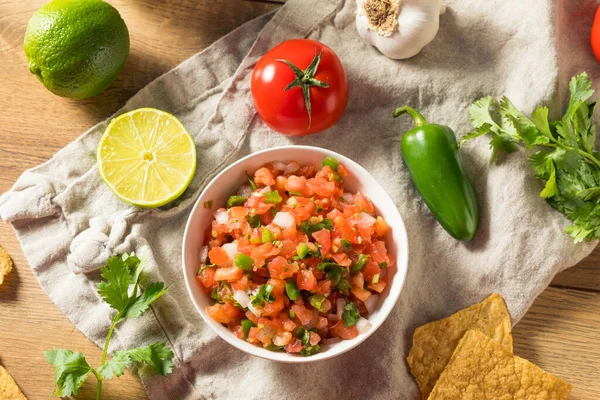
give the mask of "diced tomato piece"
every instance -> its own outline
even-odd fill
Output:
[[[358,273],[352,277],[352,286],[356,286],[360,288],[364,288],[364,277],[362,272],[360,272]]]
[[[364,195],[360,192],[358,192],[355,196],[355,205],[358,210],[356,211],[363,211],[370,214],[374,212],[374,206],[372,202]]]
[[[255,196],[253,193],[246,201],[245,207],[249,209],[251,215],[262,215],[269,212],[269,210],[275,206],[274,204],[269,204],[264,202],[265,199],[264,196]],[[261,221],[262,223],[262,218]]]
[[[226,304],[220,304],[218,303],[211,306],[207,306],[206,310],[210,317],[216,321],[228,325],[234,325],[239,324],[241,319],[244,315],[242,311],[229,302],[224,303]]]
[[[358,237],[356,229],[352,225],[341,213],[337,213],[332,220],[342,237],[344,239],[353,243],[358,243]]]
[[[319,329],[323,329],[327,327],[328,327],[328,322],[327,318],[323,317],[324,316],[319,316],[317,320],[316,328]]]
[[[256,171],[254,175],[254,179],[255,183],[260,184],[267,186],[274,186],[275,184],[274,176],[270,170],[268,168],[262,167]]]
[[[321,248],[322,254],[327,254],[330,252],[331,248],[331,234],[329,230],[324,228],[316,232],[312,233],[312,237],[321,245]]]
[[[325,295],[329,294],[331,290],[332,282],[329,280],[324,280],[317,283],[316,293]]]
[[[220,247],[215,247],[209,251],[208,255],[212,263],[218,265],[224,265],[228,264],[231,260],[228,253],[222,248]]]
[[[253,249],[251,253],[251,257],[256,260],[265,260],[270,257],[277,255],[279,253],[279,249],[273,246],[272,243],[269,242],[264,244]]]
[[[244,335],[243,328],[240,326],[242,325],[237,325],[231,329],[235,336],[239,339],[243,339]]]
[[[267,266],[271,277],[279,279],[286,279],[292,277],[296,272],[298,267],[289,263],[283,256],[278,256],[269,262]]]
[[[285,189],[289,192],[300,193],[304,196],[309,196],[309,192],[307,184],[307,179],[303,176],[290,176],[287,181],[285,185]]]
[[[284,301],[283,296],[278,296],[280,297],[276,297],[275,301],[271,303],[267,302],[265,302],[265,306],[264,306],[262,315],[265,316],[276,316],[283,310],[284,306]]]
[[[231,283],[232,288],[234,291],[238,291],[238,290],[242,291],[246,291],[249,289],[249,285],[248,276],[244,274],[241,278]]]
[[[237,207],[232,207],[227,210],[228,215],[230,219],[241,221],[245,220],[246,214],[247,216],[247,212],[246,208],[239,206],[235,206]]]
[[[379,293],[383,292],[387,284],[385,280],[379,279],[380,280],[376,283],[369,284],[369,289],[371,289]]]
[[[245,314],[246,318],[250,320],[255,324],[257,324],[258,323],[258,319],[256,315],[250,311],[247,311]]]
[[[231,282],[241,278],[243,274],[243,270],[235,266],[231,266],[229,267],[221,267],[217,268],[214,277],[214,281],[229,281]]]
[[[312,321],[313,317],[313,313],[305,307],[301,305],[296,305],[296,304],[291,307],[291,308],[302,325],[306,325]]]
[[[285,290],[285,286],[286,282],[284,280],[280,279],[272,278],[273,279],[269,279],[268,283],[272,285],[273,287],[272,293],[276,295],[281,295],[283,294]]]
[[[285,192],[286,190],[285,186],[288,180],[288,177],[282,176],[277,176],[275,180],[276,183],[275,184],[276,189],[281,193]]]
[[[279,255],[287,259],[292,259],[292,258],[296,253],[296,251],[297,245],[295,241],[288,239],[282,241],[281,246],[280,248],[279,246]]]
[[[341,164],[338,165],[338,169],[337,171],[340,176],[344,177],[348,176],[348,173],[344,166]]]
[[[387,251],[385,244],[383,241],[377,241],[372,244],[374,245],[369,246],[369,251],[372,260],[379,264],[386,261]]]
[[[303,346],[300,340],[296,338],[297,339],[292,340],[290,344],[286,345],[285,348],[286,352],[291,353],[299,353],[303,348]]]
[[[332,255],[332,257],[337,264],[347,267],[351,267],[352,261],[348,256],[347,254],[343,253],[337,253]]]
[[[257,337],[260,330],[256,327],[251,327],[247,338],[247,341],[251,343],[256,343],[258,342],[258,338]]]
[[[283,325],[284,330],[289,331],[291,332],[295,330],[296,326],[296,325],[293,321],[289,320],[288,320],[284,322]]]
[[[321,338],[318,334],[314,332],[310,332],[309,335],[309,341],[310,345],[314,345],[318,344],[321,339]]]
[[[385,220],[380,216],[378,216],[375,222],[375,230],[376,234],[378,237],[382,237],[386,235],[389,230],[389,226]]]
[[[303,269],[298,272],[297,281],[297,285],[300,290],[304,290],[311,291],[315,289],[317,285],[317,280],[314,275],[312,271]]]
[[[330,197],[333,193],[335,189],[335,183],[327,180],[323,178],[310,178],[307,182],[308,189],[310,194],[313,194],[324,197]]]
[[[355,325],[349,328],[346,328],[342,320],[341,320],[331,327],[330,331],[333,336],[339,337],[343,339],[347,339],[347,340],[356,338],[358,335],[358,331]]]
[[[214,279],[215,275],[215,268],[206,268],[200,272],[196,277],[199,282],[206,288],[210,288],[214,285],[215,281]]]
[[[368,290],[362,289],[354,285],[351,289],[351,293],[355,296],[360,300],[364,302],[365,301],[373,294]]]
[[[282,234],[284,239],[288,239],[293,240],[297,238],[298,232],[296,227],[291,227],[283,230]]]
[[[274,215],[270,212],[266,212],[262,214],[260,214],[260,220],[262,225],[266,226],[271,224],[274,219]]]
[[[242,238],[238,240],[238,251],[247,255],[250,255],[253,249],[254,249],[258,246],[256,245],[251,243],[250,239]]]
[[[375,276],[380,276],[381,272],[381,269],[376,261],[369,261],[365,267],[362,272],[363,273],[364,281],[369,285],[371,285],[373,280]]]

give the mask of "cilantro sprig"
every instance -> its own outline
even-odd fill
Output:
[[[600,154],[596,149],[596,127],[591,120],[597,103],[588,101],[594,93],[591,80],[585,72],[572,78],[569,85],[570,99],[568,107],[561,120],[549,121],[549,113],[546,107],[538,107],[529,118],[519,111],[508,98],[502,97],[498,103],[491,97],[482,98],[471,105],[469,109],[469,120],[476,131],[461,138],[461,146],[467,141],[486,134],[491,134],[492,162],[500,151],[510,153],[515,151],[520,143],[531,149],[536,149],[528,158],[537,178],[546,183],[540,194],[554,208],[565,215],[573,223],[565,229],[576,243],[586,240],[590,241],[600,239]]]
[[[91,372],[97,379],[96,400],[101,398],[103,380],[122,376],[129,365],[134,363],[147,366],[151,369],[163,375],[167,375],[172,371],[173,365],[172,359],[174,355],[172,351],[166,344],[159,342],[146,346],[133,349],[116,351],[108,362],[107,359],[108,347],[114,330],[117,324],[126,318],[138,318],[146,311],[151,304],[162,296],[169,289],[162,283],[149,283],[144,291],[140,287],[140,276],[143,269],[139,258],[134,253],[110,257],[106,264],[101,270],[101,275],[104,280],[96,284],[98,292],[105,302],[117,312],[113,319],[106,338],[100,366],[96,368],[91,367],[82,353],[64,349],[55,348],[45,352],[46,359],[55,369],[55,387],[53,395],[64,397],[78,394],[80,388]]]

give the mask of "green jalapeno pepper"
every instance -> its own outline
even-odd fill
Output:
[[[449,127],[443,125],[429,124],[421,114],[413,108],[406,106],[395,109],[394,118],[407,113],[414,119],[415,127],[404,134],[401,143],[401,150],[412,180],[416,188],[428,207],[445,230],[456,239],[467,241],[472,240],[477,231],[479,223],[479,210],[475,191],[465,170],[454,133]]]

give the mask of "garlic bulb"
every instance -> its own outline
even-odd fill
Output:
[[[423,47],[433,40],[439,29],[439,16],[444,13],[446,7],[442,0],[357,0],[357,8],[356,23],[359,35],[367,42],[377,48],[386,56],[393,59],[404,59],[412,57],[421,51]]]

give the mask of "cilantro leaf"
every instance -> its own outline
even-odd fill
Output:
[[[110,360],[103,365],[98,368],[98,373],[105,379],[111,379],[115,376],[119,377],[123,375],[126,369],[131,362],[131,358],[129,356],[126,351],[116,351]]]
[[[61,397],[65,397],[78,394],[80,388],[92,370],[81,352],[73,352],[69,350],[56,348],[45,352],[45,357],[48,362],[55,367],[55,389],[53,394]]]
[[[127,367],[132,363],[137,363],[145,365],[164,376],[171,372],[174,365],[172,361],[174,354],[170,348],[160,341],[147,346],[128,350],[116,351],[111,360],[97,370],[104,379],[110,379],[115,375],[118,377],[122,375]]]
[[[149,305],[165,294],[169,287],[164,288],[164,282],[154,282],[149,284],[140,296],[132,297],[130,303],[123,313],[123,318],[138,318],[145,312]]]
[[[569,85],[570,93],[569,105],[563,117],[556,121],[549,121],[547,107],[538,107],[529,119],[521,112],[505,96],[500,100],[499,119],[494,116],[495,101],[490,97],[483,98],[473,103],[469,109],[469,119],[476,132],[463,137],[461,144],[488,132],[491,133],[492,161],[498,151],[510,152],[516,149],[517,144],[523,144],[527,147],[536,147],[536,151],[528,157],[536,177],[544,182],[544,186],[540,194],[554,208],[565,215],[573,223],[565,230],[576,242],[600,239],[600,155],[596,150],[596,127],[593,122],[593,116],[596,106],[596,102],[588,102],[593,94],[592,83],[585,72],[572,78]]]
[[[271,293],[274,288],[272,284],[265,284],[260,287],[256,295],[252,297],[251,304],[256,306],[257,305],[263,307],[266,301],[272,304],[275,300],[275,296]]]
[[[350,302],[345,305],[344,310],[342,314],[343,325],[347,328],[354,326],[360,318],[360,314],[355,304]]]
[[[119,312],[123,312],[129,304],[130,299],[128,293],[129,286],[134,283],[134,277],[132,273],[130,263],[122,257],[113,256],[108,259],[106,266],[102,267],[101,271],[101,275],[106,281],[97,283],[97,288],[100,295],[109,306]]]
[[[318,231],[322,229],[333,230],[333,223],[330,219],[326,218],[325,218],[320,222],[315,224],[311,224],[307,221],[302,222],[299,227],[306,234],[310,236],[313,233]]]

